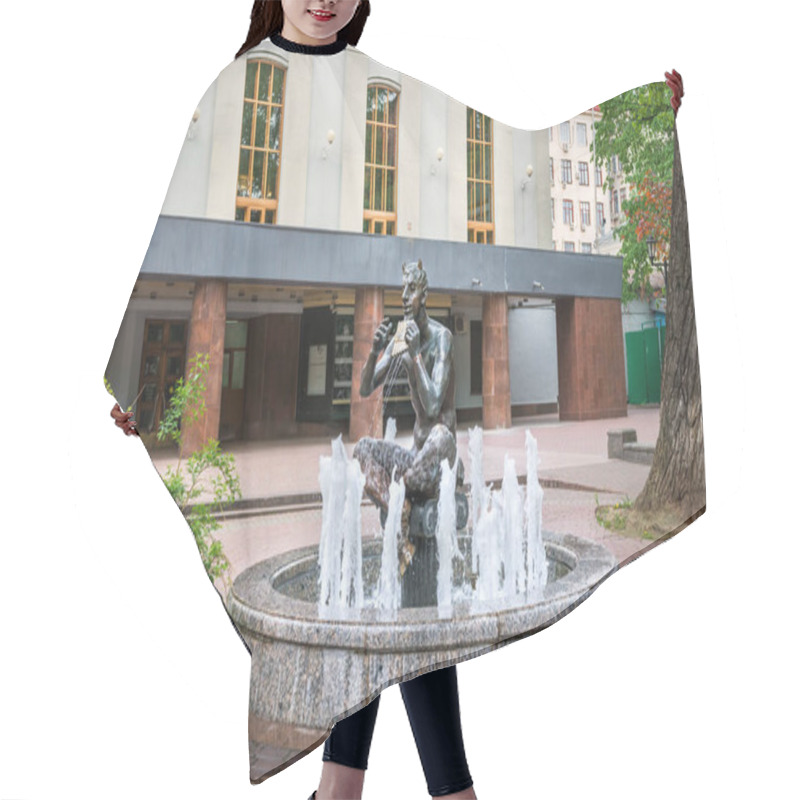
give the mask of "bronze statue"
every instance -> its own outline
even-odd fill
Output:
[[[372,349],[362,369],[360,391],[361,397],[367,397],[385,382],[398,358],[407,375],[415,418],[413,448],[408,450],[393,442],[364,438],[359,441],[354,452],[366,476],[366,494],[384,511],[388,508],[389,488],[393,474],[404,479],[408,501],[420,504],[438,496],[441,463],[445,458],[452,467],[456,457],[456,424],[453,337],[445,326],[429,318],[426,309],[428,278],[420,260],[402,264],[404,319],[391,339],[391,323],[386,317],[374,334]]]

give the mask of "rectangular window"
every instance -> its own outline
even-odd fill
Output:
[[[595,167],[595,183],[598,188],[602,187],[603,182],[602,175],[602,170],[600,166],[596,164]]]
[[[590,204],[588,201],[580,201],[580,210],[581,226],[587,227],[591,225],[591,221]]]
[[[554,164],[552,156],[549,160],[550,172],[550,177],[551,185],[555,184],[554,183]]]
[[[493,124],[491,118],[473,109],[467,108],[467,165],[468,241],[475,243],[494,244],[493,196]]]
[[[235,219],[241,221],[272,224],[276,221],[279,186],[283,111],[285,88],[285,70],[264,60],[252,60],[247,63],[245,81],[241,131]]]
[[[596,224],[599,231],[602,231],[605,225],[604,203],[596,203]]]
[[[573,200],[562,200],[562,222],[571,226],[574,224],[574,215]]]
[[[617,190],[614,190],[612,196],[612,216],[618,216],[620,208],[619,205],[619,194]]]
[[[397,219],[396,207],[397,187],[398,109],[399,102],[398,92],[388,86],[370,85],[367,91],[365,155],[364,206],[363,232],[382,235],[396,235]]]
[[[569,145],[570,141],[570,124],[568,121],[560,124],[559,129],[559,141],[563,144]]]
[[[551,223],[555,225],[555,199],[551,197]]]
[[[565,241],[564,244],[564,251],[567,252],[575,252],[575,243],[573,242]]]
[[[592,250],[592,246],[591,243],[581,243],[581,253],[586,254],[591,254]]]
[[[585,123],[576,123],[576,141],[577,145],[582,146],[587,146],[587,127]]]
[[[568,184],[572,184],[572,167],[571,160],[565,159],[561,159],[561,179],[562,183]]]
[[[589,186],[589,167],[588,162],[578,162],[578,169],[579,185],[585,186]]]

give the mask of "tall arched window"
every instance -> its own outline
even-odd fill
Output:
[[[397,227],[396,201],[397,187],[398,111],[399,96],[396,90],[388,86],[376,84],[368,87],[367,97],[363,232],[395,236]]]
[[[468,107],[467,112],[467,179],[468,201],[468,241],[479,243],[494,244],[493,196],[493,166],[492,119]]]
[[[236,206],[236,220],[271,224],[276,222],[279,187],[283,108],[285,91],[285,69],[266,60],[252,60],[247,63],[242,120]]]

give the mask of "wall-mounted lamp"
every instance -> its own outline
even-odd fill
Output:
[[[521,185],[521,189],[524,191],[527,185],[531,182],[534,170],[533,164],[528,164],[525,171],[527,177],[522,180]]]
[[[196,132],[195,128],[200,117],[200,112],[199,108],[196,108],[192,116],[189,127],[186,134],[186,140],[192,140],[196,137]]]
[[[336,133],[333,129],[329,129],[326,134],[327,144],[322,151],[322,158],[327,160],[328,154],[336,138]]]
[[[431,166],[431,174],[436,175],[438,171],[438,166],[442,161],[444,157],[445,153],[443,147],[438,147],[435,154],[436,160]]]

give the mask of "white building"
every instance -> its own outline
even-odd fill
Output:
[[[482,418],[492,426],[508,424],[512,415],[574,406],[577,416],[586,414],[582,400],[564,406],[564,397],[579,393],[562,385],[557,350],[557,297],[614,301],[618,260],[561,258],[553,252],[547,131],[522,131],[506,126],[350,48],[334,55],[308,57],[265,40],[224,69],[199,103],[182,148],[155,233],[109,363],[109,378],[121,398],[141,396],[137,413],[144,430],[158,422],[173,382],[183,373],[189,353],[202,350],[212,353],[212,378],[218,373],[221,397],[209,403],[210,431],[235,438],[283,435],[308,425],[350,420],[351,434],[366,427],[354,422],[356,380],[367,327],[400,312],[400,262],[422,257],[431,281],[428,309],[454,331],[457,407],[461,419]],[[595,411],[621,413],[617,396]],[[390,398],[401,414],[406,391]],[[484,330],[488,313],[501,338]]]

